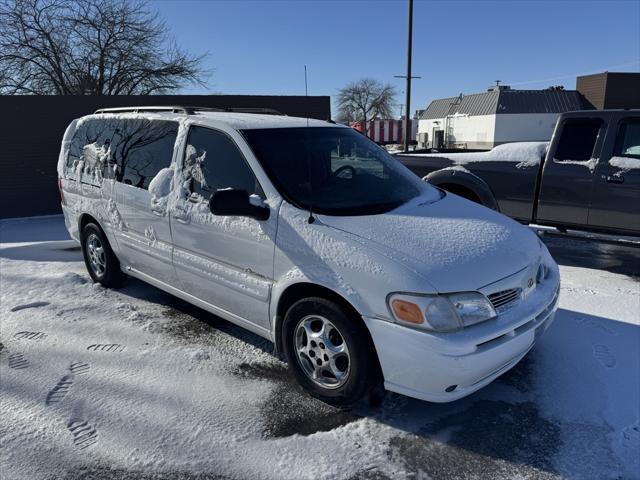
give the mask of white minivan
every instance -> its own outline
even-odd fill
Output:
[[[72,237],[80,242],[90,277],[108,287],[117,286],[129,274],[273,341],[278,352],[283,352],[295,377],[309,393],[329,403],[350,405],[378,386],[426,401],[447,402],[466,396],[491,382],[522,359],[553,320],[559,293],[559,270],[548,251],[531,230],[500,214],[423,182],[377,145],[353,129],[329,122],[272,114],[175,107],[104,109],[72,122],[65,133],[58,164],[59,183],[66,225]]]

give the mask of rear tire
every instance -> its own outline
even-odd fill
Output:
[[[310,297],[296,302],[288,310],[283,321],[282,336],[283,350],[288,362],[290,369],[298,382],[309,394],[327,403],[339,406],[350,406],[357,402],[370,392],[377,383],[379,369],[375,351],[366,328],[358,318],[353,318],[338,305],[330,300],[318,297]]]
[[[87,270],[93,281],[99,283],[108,288],[114,288],[122,285],[126,275],[121,270],[120,264],[107,239],[100,227],[93,223],[89,223],[82,228],[81,242],[82,250],[85,263]]]

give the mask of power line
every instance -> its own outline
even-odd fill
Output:
[[[620,68],[625,67],[636,65],[640,65],[640,59],[632,62],[594,69],[589,72],[577,73],[555,77],[547,78],[546,79],[532,80],[520,82],[507,82],[509,85],[514,86],[530,84],[543,83],[570,78],[574,78],[578,76],[593,74],[595,69],[596,72],[601,71],[608,71],[612,69]]]

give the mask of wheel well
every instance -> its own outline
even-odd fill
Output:
[[[89,214],[82,214],[79,219],[78,223],[79,227],[79,235],[82,240],[83,230],[86,225],[90,223],[94,223],[95,224],[102,230],[102,228],[97,220]]]
[[[325,287],[316,284],[308,283],[299,283],[287,287],[280,297],[278,303],[276,314],[275,337],[274,339],[277,351],[282,351],[281,332],[282,322],[287,311],[296,302],[304,298],[313,297],[319,297],[331,300],[343,308],[355,319],[363,323],[363,325],[368,334],[368,330],[362,321],[361,316],[353,306],[339,294]]]
[[[339,294],[327,288],[320,285],[309,283],[299,283],[287,287],[280,297],[277,308],[274,343],[276,348],[276,352],[282,352],[281,329],[284,317],[288,309],[296,302],[304,298],[313,297],[321,297],[332,301],[343,308],[354,320],[360,323],[372,349],[373,360],[375,361],[376,374],[379,380],[383,381],[383,375],[376,349],[372,337],[359,312],[343,297]]]
[[[469,188],[458,184],[448,183],[438,184],[438,187],[467,199],[483,205],[483,203],[478,195],[473,191]]]

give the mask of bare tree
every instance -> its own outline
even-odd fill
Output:
[[[201,67],[203,56],[193,56],[181,50],[171,38],[164,22],[150,9],[148,0],[0,0],[0,72],[0,94],[114,95],[157,94],[174,90],[188,83],[202,84],[205,73]]]
[[[355,121],[362,122],[365,129],[368,122],[372,119],[380,117],[388,117],[392,116],[396,92],[394,87],[388,84],[384,84],[374,79],[369,78],[365,78],[350,83],[343,88],[339,90],[337,101],[339,120],[346,123]]]

